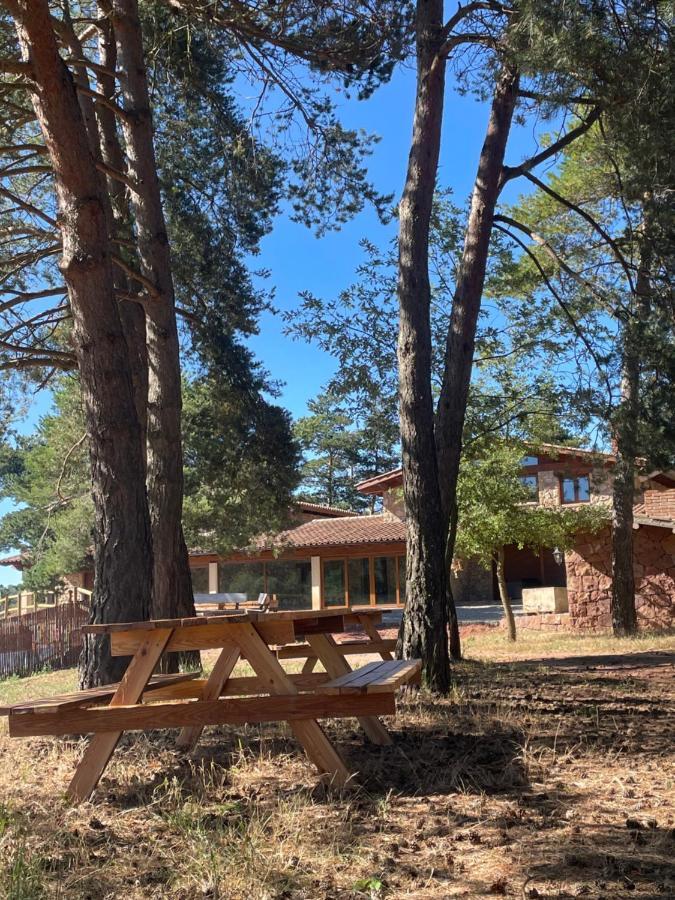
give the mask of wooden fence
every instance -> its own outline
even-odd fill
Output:
[[[44,606],[33,611],[9,616],[0,620],[0,678],[12,675],[26,676],[47,669],[66,668],[77,664],[82,646],[81,627],[89,621],[90,613],[89,603],[81,598],[58,603],[53,606]]]

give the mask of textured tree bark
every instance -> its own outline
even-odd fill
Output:
[[[447,635],[447,591],[448,573],[445,563],[443,522],[434,437],[434,416],[431,380],[430,287],[428,269],[428,234],[440,146],[446,62],[439,52],[442,46],[443,0],[417,0],[417,90],[412,140],[405,186],[399,209],[399,263],[398,292],[400,317],[398,343],[399,379],[399,408],[401,431],[404,494],[406,511],[406,602],[397,648],[397,656],[422,658],[424,680],[431,689],[445,693],[449,687],[449,665]]]
[[[505,577],[504,560],[504,548],[502,547],[498,551],[495,557],[495,561],[497,580],[500,599],[504,612],[505,619],[507,624],[507,633],[509,641],[516,642],[516,627],[515,620],[509,596]]]
[[[96,167],[72,77],[60,57],[46,0],[23,0],[10,5],[23,53],[32,65],[34,81],[33,100],[35,111],[53,166],[63,246],[61,267],[68,289],[73,322],[73,340],[79,368],[90,449],[95,517],[95,578],[92,621],[109,622],[147,618],[152,582],[150,527],[143,475],[140,432],[134,406],[127,351],[114,293],[105,211]],[[111,657],[108,639],[88,637],[81,660],[80,683],[85,688],[119,679],[127,661]]]
[[[134,185],[131,195],[142,274],[155,286],[155,293],[146,302],[146,340],[148,364],[147,480],[154,558],[154,585],[152,616],[157,618],[194,615],[194,604],[186,544],[182,533],[183,467],[181,436],[181,382],[178,335],[169,246],[162,205],[153,144],[153,130],[138,8],[135,0],[111,0],[111,20],[116,41],[120,80],[126,115],[123,124],[128,173]]]
[[[483,291],[494,214],[501,187],[503,161],[518,93],[519,76],[517,70],[505,63],[497,79],[485,140],[481,153],[474,186],[462,257],[452,307],[450,327],[447,335],[443,381],[437,409],[435,434],[441,504],[447,538],[445,544],[446,565],[449,570],[453,558],[457,525],[456,495],[462,446],[462,436],[472,370],[476,329]],[[459,658],[461,652],[455,607],[451,594],[448,599],[452,658]]]
[[[134,399],[142,435],[143,457],[146,463],[148,383],[148,363],[146,343],[145,312],[140,303],[121,301],[120,314],[129,352]],[[102,2],[100,7],[103,14],[98,26],[100,59],[103,70],[98,73],[98,90],[104,97],[114,100],[117,84],[113,75],[117,67],[117,50],[110,17],[110,3]],[[109,107],[99,104],[97,110],[102,162],[116,171],[124,173],[126,166],[115,115]],[[111,232],[114,237],[132,240],[131,216],[125,186],[117,179],[108,176],[107,183],[111,206],[112,220]],[[131,292],[128,276],[118,267],[114,268],[115,287],[124,292]],[[126,251],[121,245],[118,249],[119,255],[124,256]],[[131,262],[135,266],[138,261],[134,258]]]
[[[634,538],[635,462],[638,450],[639,413],[640,409],[640,353],[642,320],[649,307],[651,254],[648,243],[648,236],[644,236],[635,285],[635,303],[622,327],[622,347],[623,353],[620,403],[614,418],[614,431],[616,447],[612,504],[612,588],[611,607],[613,633],[618,636],[637,634],[633,542]]]

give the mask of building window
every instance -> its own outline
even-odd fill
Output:
[[[526,456],[522,458],[520,463],[521,467],[525,467],[537,465],[539,461],[537,456]]]
[[[375,599],[376,604],[396,604],[396,557],[377,557],[373,559],[374,569],[374,577]]]
[[[218,593],[235,593],[244,594],[247,600],[257,600],[259,594],[264,592],[264,564],[260,562],[253,562],[249,563],[220,563],[218,569]]]
[[[353,558],[348,561],[348,593],[349,605],[366,605],[370,604],[370,567],[368,558]]]
[[[359,606],[381,604],[403,604],[405,600],[405,556],[383,556],[381,557],[355,557],[344,559],[326,559],[322,560],[323,605],[327,607],[344,605]]]
[[[190,570],[193,592],[196,594],[203,594],[209,592],[209,566],[194,566]]]
[[[339,560],[324,560],[323,565],[323,597],[325,606],[341,606],[345,605],[345,561],[341,559]]]
[[[279,560],[265,563],[266,577],[266,592],[276,595],[280,609],[302,609],[311,608],[311,564],[309,559],[305,560]]]
[[[590,481],[588,475],[573,477],[569,476],[561,477],[560,481],[561,487],[561,501],[563,504],[570,503],[581,503],[590,502]]]
[[[529,499],[534,501],[538,500],[538,476],[536,475],[526,475],[520,476],[520,482],[528,490]]]

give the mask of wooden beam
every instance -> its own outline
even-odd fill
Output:
[[[315,635],[308,638],[309,642],[332,679],[339,678],[351,672],[350,666],[339,652],[336,643],[331,635]],[[358,720],[369,739],[376,745],[385,746],[392,744],[392,740],[387,730],[377,717],[360,716]]]
[[[138,703],[164,650],[169,642],[172,633],[172,629],[161,629],[145,633],[109,705],[104,711],[117,707]],[[121,736],[123,729],[112,730],[108,729],[107,733],[98,734],[92,739],[79,763],[67,791],[69,798],[76,800],[84,800],[88,798],[96,786]],[[53,715],[45,714],[36,718],[47,720],[70,714],[83,714],[89,710],[76,710]],[[20,714],[16,716],[10,716],[10,721],[15,718],[20,721],[23,716],[34,716],[31,714]]]
[[[231,629],[237,625],[227,617],[221,617],[222,621],[197,627],[188,626],[175,628],[167,648],[167,652],[172,651],[217,649],[231,642]],[[257,621],[243,620],[253,626],[266,643],[281,644],[294,642],[295,638],[292,622],[274,620],[271,613],[269,618],[261,617]],[[111,651],[113,656],[126,656],[134,654],[144,639],[144,635],[152,632],[139,631],[135,630],[115,632],[111,633]]]
[[[352,641],[341,643],[336,643],[336,650],[343,656],[378,654],[383,658],[391,658],[391,655],[383,656],[396,648],[396,639],[380,639],[378,634],[378,641]],[[279,647],[276,653],[278,659],[318,659],[316,653],[309,643],[300,643]]]
[[[387,694],[365,694],[354,696],[303,694],[292,696],[273,696],[237,699],[199,700],[188,702],[171,702],[145,705],[113,706],[85,709],[72,709],[57,713],[43,714],[23,713],[10,716],[10,735],[14,737],[95,733],[92,743],[109,736],[111,732],[189,727],[202,727],[206,725],[261,723],[287,720],[294,727],[303,727],[307,722],[321,718],[345,718],[379,714],[393,714],[395,710],[394,696],[391,691]]]
[[[297,689],[287,675],[258,632],[249,624],[234,625],[235,638],[243,653],[260,679],[265,683],[270,693],[280,695],[297,695]],[[308,717],[299,721],[291,721],[290,725],[295,735],[318,770],[327,775],[335,786],[345,787],[350,779],[350,774],[338,751],[334,748],[314,717]]]
[[[201,694],[201,701],[216,700],[220,696],[224,686],[240,657],[240,650],[238,645],[230,644],[223,648],[210,674]],[[177,741],[177,746],[188,749],[193,747],[197,742],[202,731],[201,725],[183,727]]]
[[[382,639],[376,627],[372,616],[364,614],[358,614],[358,621],[370,639],[372,643],[379,644],[382,640]],[[389,660],[393,659],[392,654],[387,650],[382,650],[380,654],[383,660]],[[395,649],[396,640],[393,640],[394,646],[390,649]]]

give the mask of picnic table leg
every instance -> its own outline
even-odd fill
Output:
[[[329,676],[333,679],[338,678],[352,671],[351,667],[339,650],[333,637],[327,634],[307,635],[307,640],[326,670]],[[392,738],[383,723],[376,716],[358,717],[359,723],[370,740],[377,745],[387,746],[392,744]]]
[[[151,629],[134,655],[117,689],[108,706],[124,706],[138,703],[174,629]],[[72,800],[79,801],[86,800],[95,788],[123,732],[95,733],[78,765],[66,793]]]
[[[287,675],[276,658],[251,624],[247,623],[232,623],[232,636],[238,643],[242,653],[271,694],[294,695],[300,693]],[[288,722],[291,728],[309,758],[320,771],[330,776],[332,783],[341,787],[346,785],[350,778],[350,774],[343,760],[316,720],[309,719]]]
[[[313,671],[318,661],[318,657],[308,657],[305,661],[302,668],[302,674],[311,674]]]
[[[358,616],[359,625],[360,624],[368,636],[373,641],[380,641],[381,637],[375,625],[367,615]],[[380,655],[383,660],[392,660],[393,658],[392,654],[386,650],[380,650]]]
[[[202,691],[200,700],[214,700],[219,698],[226,682],[240,657],[240,650],[238,646],[230,644],[224,646]],[[177,740],[177,746],[188,749],[194,747],[203,731],[203,726],[185,726],[181,731]]]

